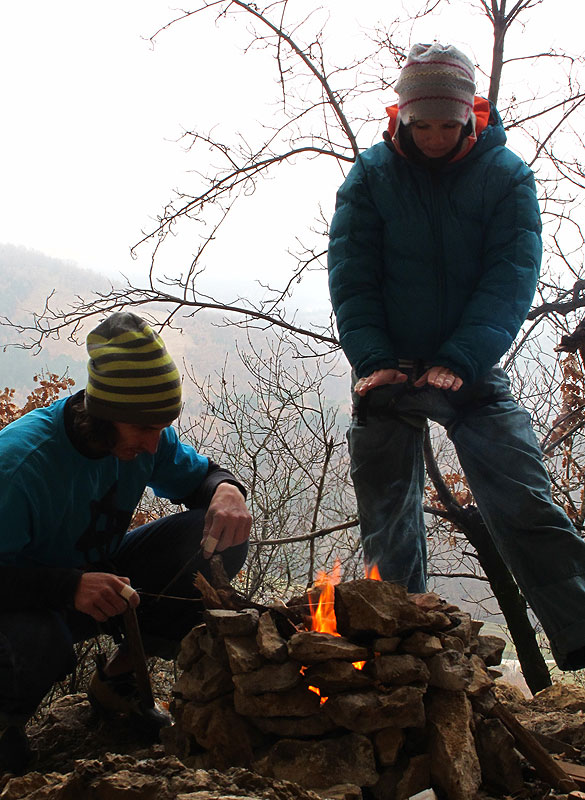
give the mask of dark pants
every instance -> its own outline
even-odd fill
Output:
[[[0,613],[0,725],[24,723],[34,712],[55,681],[62,679],[75,668],[74,644],[103,632],[114,630],[121,618],[115,619],[101,628],[91,617],[76,611],[33,610]],[[115,573],[129,578],[135,590],[157,595],[171,580],[198,550],[203,530],[204,511],[192,510],[163,518],[128,532],[114,561]],[[137,611],[146,653],[166,658],[176,655],[181,639],[201,620],[202,604],[143,597]],[[168,589],[167,594],[177,597],[194,598],[199,594],[193,587],[194,574],[199,571],[209,579],[209,562],[198,557]],[[226,573],[232,579],[244,564],[248,549],[247,542],[222,552]]]

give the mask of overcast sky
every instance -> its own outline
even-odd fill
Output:
[[[274,81],[265,53],[242,54],[245,38],[241,25],[214,26],[190,19],[161,35],[153,49],[147,38],[176,14],[166,0],[103,0],[98,4],[74,0],[32,0],[0,3],[0,68],[2,77],[0,241],[21,245],[110,274],[144,271],[146,261],[132,262],[128,251],[177,186],[185,184],[185,171],[195,167],[176,140],[187,126],[207,128],[216,120],[229,128],[232,119],[244,128],[246,115],[257,116]],[[461,14],[460,6],[437,19],[419,24],[411,37],[416,41],[436,39],[457,44],[489,68],[489,26],[477,13]],[[363,37],[359,27],[369,27],[400,5],[392,0],[329,0],[330,32],[337,54],[352,53]],[[534,39],[535,48],[545,50],[557,45],[582,47],[577,41],[583,13],[581,0],[546,0],[531,12],[534,21],[525,34]],[[311,186],[303,185],[298,199],[287,197],[286,214],[312,209]],[[248,235],[254,237],[270,226],[271,203],[260,214],[257,231],[247,222]],[[331,209],[338,177],[333,177],[328,195]],[[243,242],[233,243],[236,259],[242,255]],[[303,0],[291,0],[293,9],[308,4]],[[380,107],[395,97],[379,97]],[[234,267],[226,258],[226,277]],[[420,5],[407,0],[408,9]]]

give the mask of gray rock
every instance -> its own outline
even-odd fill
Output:
[[[320,707],[320,696],[304,687],[300,687],[286,692],[273,692],[257,695],[245,695],[238,691],[234,692],[234,703],[236,711],[243,716],[259,717],[309,717],[318,712]]]
[[[353,782],[361,786],[370,786],[376,783],[378,779],[372,745],[367,737],[354,734],[333,739],[324,739],[311,741],[284,739],[275,744],[263,758],[254,762],[252,768],[264,775],[295,782],[302,786],[313,789],[326,788],[337,783]]]
[[[282,692],[293,688],[300,683],[302,677],[297,663],[290,661],[283,664],[268,664],[255,671],[238,674],[233,676],[233,682],[237,690],[244,695],[256,695],[268,692]]]
[[[338,584],[335,588],[335,612],[338,630],[342,635],[350,637],[367,634],[382,637],[391,637],[414,628],[428,625],[429,621],[427,613],[410,600],[404,587],[386,582],[364,579]]]
[[[430,674],[425,662],[421,659],[409,654],[388,654],[378,656],[367,663],[363,671],[381,683],[393,685],[416,684],[428,684]]]
[[[481,635],[477,637],[477,645],[475,652],[484,662],[488,666],[497,666],[501,663],[502,655],[506,645],[506,641],[500,637],[489,635]]]
[[[206,702],[233,691],[234,687],[231,673],[225,670],[218,662],[204,654],[198,661],[193,664],[190,670],[183,673],[173,687],[173,693],[187,700],[193,700],[199,702]]]
[[[286,641],[279,633],[271,613],[266,611],[260,616],[257,633],[257,642],[259,650],[263,657],[270,661],[280,663],[284,663],[288,657],[288,650]]]
[[[242,673],[252,672],[261,668],[265,663],[259,651],[255,636],[247,637],[225,637],[224,642],[230,668],[234,675]]]
[[[363,661],[367,659],[370,654],[367,648],[356,645],[341,636],[313,631],[295,633],[288,642],[288,651],[291,658],[304,665],[308,665],[336,659],[352,662]]]
[[[325,712],[340,726],[361,733],[372,733],[388,727],[423,727],[425,723],[423,700],[424,691],[418,687],[402,686],[384,693],[374,692],[351,693],[330,697],[325,704]]]
[[[212,634],[216,636],[245,636],[256,633],[259,621],[259,612],[255,609],[247,609],[242,611],[238,611],[219,609],[205,610],[203,614],[203,619]]]
[[[429,684],[436,687],[453,691],[458,691],[466,689],[470,686],[474,678],[474,669],[466,656],[454,650],[443,650],[428,661],[428,665],[430,673]]]
[[[435,690],[429,692],[427,707],[432,782],[442,788],[449,800],[468,800],[475,797],[481,782],[481,772],[471,728],[472,724],[472,713],[470,701],[464,692]]]
[[[476,722],[475,733],[476,746],[484,784],[506,794],[514,794],[521,791],[524,785],[520,756],[516,750],[514,738],[499,719],[486,719],[478,718]]]

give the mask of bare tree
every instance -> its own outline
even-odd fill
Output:
[[[309,579],[314,566],[319,529],[335,527],[345,507],[339,491],[333,504],[323,493],[341,447],[318,391],[313,399],[320,424],[309,423],[301,389],[306,378],[279,374],[283,346],[289,355],[325,358],[338,348],[331,317],[312,325],[299,320],[291,299],[295,286],[313,271],[323,269],[328,219],[321,213],[312,230],[302,232],[288,256],[291,272],[281,285],[264,284],[261,299],[235,297],[218,299],[203,290],[205,262],[240,201],[257,191],[263,179],[275,175],[287,165],[330,163],[342,176],[381,126],[381,117],[370,112],[371,99],[390,87],[404,58],[418,19],[439,12],[447,0],[425,3],[408,20],[397,18],[371,32],[369,53],[337,63],[328,56],[327,22],[319,8],[297,18],[299,3],[277,0],[263,7],[238,0],[200,0],[193,10],[183,11],[152,36],[153,44],[172,27],[189,21],[211,21],[220,26],[232,20],[247,28],[247,50],[263,50],[274,72],[278,94],[269,120],[256,130],[225,141],[216,132],[186,131],[182,141],[197,163],[209,165],[194,174],[190,189],[177,192],[135,247],[150,247],[150,270],[144,285],[127,285],[60,307],[52,296],[30,323],[17,326],[20,346],[39,348],[48,338],[66,335],[75,341],[88,318],[128,306],[150,310],[162,326],[182,324],[178,321],[208,309],[220,313],[224,322],[250,330],[279,331],[276,349],[268,358],[253,352],[247,365],[261,386],[251,395],[231,386],[225,373],[218,388],[192,376],[221,426],[211,429],[193,428],[196,439],[252,464],[256,518],[255,571],[250,573],[248,590],[255,592],[276,558],[274,544],[282,530],[292,531],[283,538],[309,540]],[[499,101],[506,129],[537,174],[546,232],[546,268],[529,321],[505,362],[522,398],[544,427],[554,411],[550,387],[563,384],[551,345],[572,322],[571,314],[584,305],[583,235],[577,205],[584,180],[578,124],[585,95],[579,86],[583,59],[544,50],[505,56],[506,37],[514,26],[530,24],[530,17],[545,0],[517,0],[510,9],[505,0],[460,0],[462,9],[474,8],[483,13],[493,28],[492,63],[488,73],[490,99]],[[470,502],[465,513],[446,485],[428,448],[427,463],[443,513],[480,551],[483,546]],[[190,224],[199,230],[199,241],[192,258],[177,275],[168,276],[158,268],[165,244]],[[537,69],[542,62],[559,77],[555,90],[502,94],[502,75]],[[294,437],[302,436],[305,470],[291,460],[285,482],[289,493],[275,497],[267,483],[278,480],[278,448],[289,454]],[[262,404],[276,385],[314,440],[295,429],[284,405]],[[294,494],[296,476],[302,473],[310,488],[310,504]],[[282,555],[281,572],[291,584],[298,578],[288,555]],[[491,555],[485,550],[478,558],[487,573]],[[261,456],[267,477],[259,482],[258,460]],[[533,680],[533,690],[546,682],[541,671]],[[522,600],[507,606],[521,611]]]
[[[230,377],[228,360],[220,373],[202,381],[190,370],[189,377],[202,401],[200,412],[188,424],[182,423],[181,438],[193,441],[197,449],[215,458],[239,475],[249,490],[249,501],[254,523],[251,548],[242,588],[248,596],[281,597],[312,584],[317,570],[330,569],[334,557],[340,559],[349,574],[360,568],[359,540],[349,481],[344,432],[337,419],[338,413],[328,402],[326,396],[327,382],[339,368],[338,358],[323,359],[316,363],[294,360],[294,349],[280,338],[258,346],[248,338],[246,353],[238,349],[238,356],[248,372],[246,386],[237,385]]]

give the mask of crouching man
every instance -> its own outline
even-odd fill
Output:
[[[200,571],[209,577],[208,559],[215,550],[221,554],[228,577],[234,577],[245,561],[251,524],[242,484],[229,472],[181,441],[171,425],[182,408],[180,375],[161,338],[136,314],[122,312],[111,315],[88,335],[88,382],[85,390],[28,413],[0,431],[0,772],[23,772],[31,754],[23,727],[54,683],[75,668],[74,644],[102,632],[112,633],[119,645],[108,662],[97,668],[88,693],[94,706],[103,711],[123,711],[140,723],[142,713],[129,652],[119,634],[121,615],[129,605],[136,607],[147,654],[173,658],[181,639],[199,620],[201,607],[198,603],[156,599],[163,590],[174,597],[194,599],[193,572]],[[128,531],[132,516],[146,486],[156,494],[188,509]],[[145,727],[161,727],[170,721],[151,709]]]

